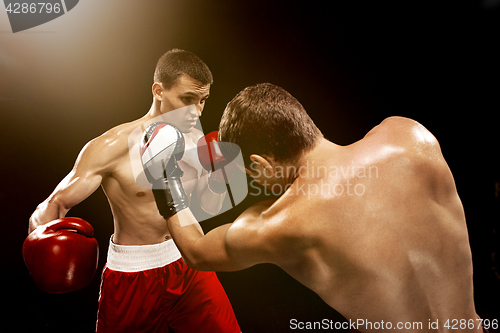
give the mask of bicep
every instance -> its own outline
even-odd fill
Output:
[[[101,184],[104,174],[110,171],[110,166],[115,158],[113,151],[105,138],[99,137],[87,143],[78,156],[76,161],[72,170],[61,182],[56,188],[54,193],[70,208],[82,201],[92,194]]]
[[[99,187],[102,181],[103,175],[110,164],[111,158],[109,153],[103,152],[103,146],[100,139],[94,139],[87,144],[81,151],[70,173],[59,183],[51,194],[42,205],[53,206],[57,206],[60,211],[60,216],[65,214],[68,210],[88,197]]]
[[[29,233],[38,226],[49,222],[55,219],[65,217],[66,213],[74,206],[86,198],[97,189],[102,179],[99,175],[90,173],[85,175],[81,174],[78,170],[73,169],[57,186],[50,196],[37,207],[30,218],[29,229]]]
[[[262,262],[256,254],[256,249],[247,240],[246,233],[233,230],[233,224],[226,224],[210,230],[207,234],[200,238],[192,245],[196,253],[193,258],[197,259],[188,263],[194,268],[198,270],[221,271],[234,271],[241,270]]]
[[[263,227],[259,227],[259,222],[255,221],[252,225],[244,225],[247,223],[241,223],[233,224],[226,234],[226,240],[225,245],[228,255],[232,260],[237,261],[240,267],[239,269],[247,268],[262,263],[273,263],[271,243],[270,240]]]
[[[234,222],[223,225],[213,229],[206,234],[195,241],[192,248],[195,250],[195,262],[190,262],[195,269],[202,270],[227,271],[233,271],[245,269],[260,263],[272,263],[272,252],[265,229],[261,225],[260,216],[249,216],[245,213]]]
[[[231,257],[226,246],[226,236],[231,224],[226,224],[213,229],[203,236],[197,239],[190,247],[190,255],[188,261],[188,265],[198,270],[217,271],[232,271],[240,269],[238,261]]]

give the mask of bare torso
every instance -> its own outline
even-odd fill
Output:
[[[282,253],[275,262],[297,280],[314,291],[327,303],[349,319],[361,319],[379,323],[378,328],[358,327],[361,332],[383,332],[382,321],[391,323],[391,331],[397,328],[397,323],[405,324],[408,332],[432,331],[428,324],[439,319],[439,331],[447,331],[443,324],[472,320],[477,331],[478,324],[473,301],[472,278],[472,262],[464,213],[452,176],[433,136],[420,125],[407,119],[392,118],[385,121],[356,143],[345,147],[335,147],[326,140],[308,156],[310,162],[307,175],[298,178],[287,192],[263,213],[272,221],[279,222],[267,226],[274,230],[274,239],[280,239]]]
[[[100,157],[109,160],[109,170],[103,177],[101,185],[108,199],[114,219],[114,230],[113,241],[118,244],[127,245],[138,245],[159,243],[170,238],[166,222],[159,213],[151,190],[137,185],[132,168],[129,152],[129,136],[133,130],[146,123],[150,119],[142,118],[133,122],[121,125],[109,131],[99,138],[99,144],[113,147],[113,157]],[[202,135],[201,131],[194,129],[189,133],[184,133],[185,143],[185,154],[179,164],[184,173],[182,179],[186,194],[190,197],[195,190],[198,179],[202,173],[202,167],[197,160],[196,149],[196,143]]]

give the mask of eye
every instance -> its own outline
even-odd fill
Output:
[[[181,99],[184,103],[189,104],[193,104],[193,98],[191,97],[182,97]]]

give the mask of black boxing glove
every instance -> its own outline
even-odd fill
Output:
[[[141,150],[140,154],[145,174],[148,180],[153,185],[152,189],[159,212],[166,220],[183,209],[189,207],[189,201],[182,184],[181,179],[183,172],[178,164],[184,153],[184,137],[178,128],[171,124],[163,122],[156,122],[148,126],[143,135],[141,141]]]

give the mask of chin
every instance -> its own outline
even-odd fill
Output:
[[[188,127],[182,126],[184,127],[179,127],[179,129],[182,133],[186,133],[187,134],[192,132],[193,127],[191,126],[186,126]]]

